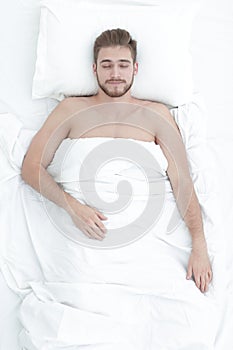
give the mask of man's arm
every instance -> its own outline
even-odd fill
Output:
[[[67,202],[65,199],[67,194],[63,191],[46,170],[54,155],[56,150],[63,139],[65,139],[69,133],[70,129],[70,125],[68,116],[69,114],[69,101],[63,100],[53,111],[49,116],[42,127],[33,138],[22,164],[21,175],[24,181],[45,197],[64,209],[67,210]]]
[[[59,104],[49,116],[42,127],[34,137],[30,145],[23,162],[21,173],[23,180],[45,197],[67,211],[72,218],[75,224],[85,233],[90,237],[93,236],[97,238],[103,237],[102,234],[106,230],[100,219],[104,220],[106,217],[98,211],[84,205],[66,192],[56,183],[52,176],[45,170],[52,160],[57,149],[63,139],[67,138],[71,129],[72,117],[75,114],[70,99],[65,99]]]
[[[160,115],[157,125],[157,130],[156,139],[168,161],[168,167],[167,172],[177,203],[178,208],[189,230],[192,237],[193,246],[200,243],[205,244],[205,238],[203,229],[203,225],[200,206],[197,198],[189,170],[186,152],[178,127],[166,106],[161,105],[157,111],[157,115]]]
[[[190,176],[186,152],[180,132],[174,120],[167,107],[163,105],[160,105],[157,114],[156,122],[157,130],[155,135],[157,142],[161,147],[163,152],[167,159],[168,163],[167,173],[176,199],[178,209],[188,228],[192,238],[192,253],[191,253],[188,265],[187,279],[190,279],[193,273],[197,287],[203,292],[208,290],[208,284],[212,278],[212,272],[207,250],[207,246],[204,233],[201,209],[195,191],[191,176]]]

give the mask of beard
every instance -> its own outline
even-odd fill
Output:
[[[110,90],[107,86],[107,82],[110,81],[114,81],[114,79],[105,81],[105,84],[101,84],[99,80],[98,74],[96,74],[98,85],[105,93],[107,96],[112,97],[121,97],[123,96],[129,91],[133,84],[134,80],[134,75],[132,75],[132,78],[130,83],[129,84],[125,84],[124,89],[120,91],[116,89]],[[121,83],[126,83],[126,81],[124,80],[119,80],[123,82]],[[116,78],[115,81],[118,81]]]

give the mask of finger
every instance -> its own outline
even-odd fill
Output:
[[[103,234],[106,234],[107,230],[106,228],[101,221],[97,220],[95,224],[96,224],[96,225]]]
[[[206,283],[204,292],[207,292],[209,287],[209,280],[206,280]]]
[[[200,282],[201,280],[200,289],[203,293],[204,291],[205,293],[206,283],[206,276],[204,273],[202,276],[201,274]]]
[[[210,271],[209,270],[206,274],[206,281],[205,292],[207,292],[209,287],[209,285],[212,279],[212,272]]]
[[[194,279],[195,279],[195,283],[198,289],[199,288],[200,290],[201,282],[201,276],[199,274],[195,274]]]
[[[101,220],[100,221],[98,217],[96,214],[95,221],[95,225],[105,234],[107,231],[106,227],[104,225]]]
[[[208,272],[209,282],[211,282],[212,281],[213,275],[212,271],[211,270]]]
[[[192,268],[190,264],[188,267],[188,269],[187,273],[186,278],[189,279],[192,277]]]
[[[100,219],[105,220],[109,219],[105,216],[105,215],[98,211],[96,211],[96,213]]]
[[[89,228],[88,231],[89,234],[91,239],[96,239],[101,240],[101,238],[95,233],[93,229]]]
[[[95,233],[94,237],[97,238],[97,236],[100,236],[104,238],[105,231],[103,229],[103,233],[101,230],[96,223],[96,222],[103,226],[104,227],[101,221],[99,220],[97,215],[94,215],[91,220],[91,218],[90,218],[87,223],[88,226],[87,227],[88,232],[93,236],[93,232]]]
[[[83,233],[89,237],[90,238],[92,238],[90,233],[86,230],[84,228]]]
[[[92,237],[96,238],[97,239],[101,240],[105,237],[104,233],[102,233],[100,229],[94,224],[93,225],[89,227],[89,233],[91,233]]]

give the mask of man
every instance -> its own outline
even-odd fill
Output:
[[[66,98],[55,108],[33,139],[24,160],[22,170],[22,177],[26,182],[43,195],[67,211],[75,224],[85,235],[98,239],[104,239],[106,231],[103,221],[107,219],[100,211],[83,204],[61,189],[46,170],[62,140],[70,138],[105,136],[140,139],[146,141],[153,141],[159,144],[168,162],[167,172],[179,209],[192,237],[192,250],[189,261],[187,276],[188,280],[193,275],[197,286],[203,292],[207,291],[212,275],[203,228],[200,208],[190,176],[184,147],[178,128],[166,106],[160,103],[136,99],[131,96],[131,87],[138,70],[138,64],[136,60],[136,43],[127,31],[120,29],[114,29],[103,32],[96,40],[94,46],[94,59],[93,70],[98,82],[99,88],[98,92],[95,96]],[[106,116],[98,116],[97,109],[105,103],[107,110]],[[136,107],[137,120],[126,112],[130,110],[129,106]],[[154,118],[145,118],[145,108],[153,113]],[[85,109],[90,112],[85,118],[79,117]],[[125,103],[125,109],[119,108]]]

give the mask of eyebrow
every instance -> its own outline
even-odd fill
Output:
[[[131,61],[126,59],[119,59],[118,62],[124,62],[131,63]],[[104,59],[99,62],[101,63],[108,62],[112,62],[112,60],[108,59]]]

